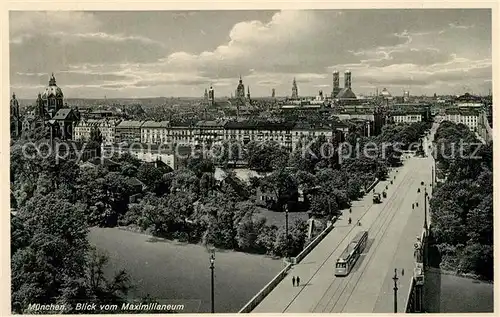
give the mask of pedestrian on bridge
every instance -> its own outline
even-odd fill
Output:
[[[294,288],[295,286],[296,280],[294,275],[292,278],[292,283]]]
[[[296,279],[297,287],[299,287],[300,283],[300,278],[298,275]]]

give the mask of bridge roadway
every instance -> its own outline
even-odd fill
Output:
[[[381,193],[388,185],[387,198],[383,199],[381,204],[372,204],[372,195],[366,195],[362,200],[353,202],[352,215],[346,210],[335,224],[335,228],[298,264],[291,269],[285,278],[252,312],[257,313],[378,313],[390,313],[394,311],[393,292],[393,281],[394,269],[398,268],[398,312],[404,312],[414,266],[413,245],[423,229],[424,209],[423,186],[419,185],[423,180],[426,188],[430,192],[432,158],[408,157],[398,171],[392,171],[387,181],[381,182],[374,189]],[[334,270],[336,260],[354,237],[360,230],[368,230],[369,236],[367,246],[349,275],[345,277],[335,277]],[[298,287],[292,287],[292,276],[299,276],[302,284]],[[413,210],[411,206],[416,202],[420,205]],[[353,225],[348,225],[349,215],[352,219]],[[354,225],[359,218],[362,226]],[[417,193],[417,188],[421,188],[421,192]],[[389,185],[391,178],[394,183]]]

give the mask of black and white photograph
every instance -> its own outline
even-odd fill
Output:
[[[5,44],[5,102],[10,104],[10,140],[5,142],[5,177],[10,174],[10,212],[4,212],[6,228],[10,222],[10,249],[6,241],[5,262],[10,258],[10,296],[4,309],[12,314],[44,314],[291,313],[494,313],[493,129],[494,61],[495,18],[498,23],[498,2],[490,2],[488,7],[469,7],[357,8],[284,8],[225,9],[222,4],[196,9],[127,9],[111,2],[114,10],[60,9],[57,3],[44,9],[9,9]]]

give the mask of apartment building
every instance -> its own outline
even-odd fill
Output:
[[[450,108],[445,110],[444,120],[450,121],[456,123],[461,123],[469,127],[471,131],[477,132],[479,119],[479,111],[475,109],[462,109]]]
[[[141,143],[141,128],[145,121],[135,121],[127,120],[119,123],[115,128],[115,143],[127,142],[130,143]]]
[[[214,143],[222,141],[224,138],[224,126],[227,121],[217,120],[207,121],[206,119],[201,121],[197,122],[194,128],[194,140],[196,144],[205,143]]]
[[[394,111],[396,112],[391,112],[389,115],[391,121],[395,123],[414,123],[423,121],[423,117],[422,113],[414,111],[406,111],[408,112],[400,111]]]
[[[73,139],[79,141],[89,141],[92,129],[97,128],[101,133],[104,144],[111,144],[115,142],[115,128],[121,121],[120,119],[109,118],[105,119],[83,119],[78,122],[75,126],[73,130]]]

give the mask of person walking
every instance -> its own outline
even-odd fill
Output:
[[[292,280],[293,287],[295,287],[296,282],[295,275],[294,277],[293,275]]]
[[[404,267],[402,270],[402,276],[404,276]]]
[[[300,283],[300,277],[298,276],[297,275],[296,282],[297,287],[299,287]]]
[[[349,216],[348,222],[349,226],[351,224],[352,220]]]

